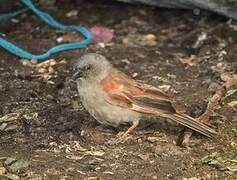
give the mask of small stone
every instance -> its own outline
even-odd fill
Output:
[[[39,73],[43,73],[42,74],[47,72],[48,71],[44,68],[39,68],[38,71]]]
[[[133,73],[132,77],[134,78],[138,76],[138,73]]]
[[[171,85],[162,85],[158,86],[158,87],[165,92],[167,92],[171,89]]]
[[[49,100],[54,100],[54,97],[51,95],[49,94],[45,97]]]
[[[13,172],[17,172],[21,171],[29,166],[29,163],[26,161],[22,159],[21,159],[19,160],[18,160],[9,166],[9,169]]]
[[[214,82],[210,83],[210,84],[208,88],[208,91],[212,92],[216,92],[220,87],[220,85],[218,83]]]
[[[50,66],[48,69],[48,73],[51,74],[55,74],[55,72],[54,68]]]
[[[71,11],[70,11],[67,13],[66,14],[67,17],[71,17],[79,15],[78,14],[78,10],[73,10]]]
[[[4,163],[5,165],[9,165],[16,161],[16,159],[12,158],[10,158],[10,157],[6,159]]]
[[[82,135],[82,138],[85,134],[85,130],[82,130],[80,134],[81,137]]]
[[[156,38],[157,37],[153,34],[148,34],[144,36],[144,40],[147,41],[155,40]]]
[[[85,154],[88,155],[95,156],[99,156],[99,157],[104,155],[106,153],[102,151],[86,151]]]
[[[231,142],[231,144],[230,144],[232,148],[233,148],[237,149],[237,143],[235,142]]]
[[[104,173],[103,171],[103,174],[110,175],[114,175],[114,173],[109,171],[105,171]]]
[[[139,154],[138,157],[140,157],[142,160],[147,161],[149,159],[149,155],[147,154],[143,155],[145,154]]]
[[[0,167],[0,175],[6,174],[7,171],[5,167]],[[1,176],[0,178],[1,180]]]
[[[83,156],[79,156],[71,155],[67,155],[66,158],[74,160],[79,160],[83,159]]]
[[[95,169],[96,171],[100,171],[101,169],[101,167],[96,167]]]
[[[237,101],[231,101],[233,102],[229,102],[228,105],[234,109],[235,109],[236,106],[237,108]]]
[[[6,128],[5,127],[5,131],[10,131],[15,130],[19,127],[16,125],[12,125],[10,126]]]
[[[56,39],[57,43],[62,43],[64,39],[62,38],[64,37],[59,37]]]
[[[97,44],[99,45],[98,46],[102,48],[105,48],[105,43],[101,42]]]
[[[128,59],[122,59],[121,62],[126,63],[128,65],[132,64],[131,63]]]
[[[100,178],[97,177],[89,177],[84,180],[96,180]]]
[[[50,141],[49,146],[57,146],[57,143],[55,142],[51,142]]]
[[[142,40],[142,42],[144,45],[151,46],[156,46],[157,44],[156,40],[156,36],[153,34],[147,34],[149,35],[145,35]]]
[[[20,177],[18,175],[12,174],[8,174],[4,177],[7,177],[7,180],[10,180],[8,179],[13,180],[20,180]],[[0,179],[2,180],[1,177],[0,175]],[[3,180],[4,180],[4,179],[3,178]]]
[[[142,139],[140,138],[137,140],[138,144],[142,144]]]
[[[152,143],[159,141],[160,140],[156,137],[148,137],[147,140]]]
[[[4,129],[6,128],[8,124],[6,123],[2,123],[0,126],[0,131],[6,130]]]

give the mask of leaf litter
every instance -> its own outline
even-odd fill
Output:
[[[228,173],[233,173],[237,172],[237,159],[227,157],[223,154],[216,152],[214,152],[209,155],[208,155],[203,158],[202,157],[202,162],[206,164],[211,165],[217,168],[222,171],[224,171]]]

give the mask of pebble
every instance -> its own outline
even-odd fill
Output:
[[[73,10],[71,11],[70,11],[67,13],[66,14],[67,17],[71,17],[79,15],[78,14],[78,10]]]
[[[220,85],[219,84],[215,82],[211,82],[208,88],[208,91],[211,92],[216,92],[220,87]]]
[[[137,141],[138,144],[142,144],[143,142],[141,138],[140,137]]]
[[[7,171],[6,168],[2,167],[0,167],[0,175],[6,174]]]
[[[159,141],[160,140],[156,137],[148,137],[147,140],[152,143]]]
[[[103,174],[110,175],[114,175],[114,173],[109,171],[105,171],[104,173],[103,171]]]
[[[147,161],[149,159],[149,155],[147,154],[139,154],[138,157],[140,157],[142,160]]]
[[[19,127],[17,125],[13,125],[11,126],[10,126],[6,128],[5,127],[5,131],[10,131],[15,130]]]
[[[13,172],[17,172],[21,171],[29,166],[29,162],[28,162],[24,160],[20,159],[21,160],[18,160],[9,166],[9,169]]]

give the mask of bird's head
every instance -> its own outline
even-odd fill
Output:
[[[103,56],[99,54],[94,53],[90,53],[85,55],[84,55],[80,58],[77,60],[73,67],[73,79],[75,80],[90,79],[92,80],[101,79],[105,77],[111,68],[112,66],[110,62]]]

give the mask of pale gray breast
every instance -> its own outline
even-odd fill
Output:
[[[93,85],[91,84],[97,84],[95,83],[80,82],[79,84],[78,82],[78,89],[80,98],[83,105],[88,112],[98,121],[102,124],[105,124],[110,125],[115,127],[119,125],[120,124],[136,121],[140,119],[140,113],[127,109],[109,104],[106,100],[107,96],[99,86]]]

